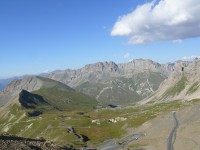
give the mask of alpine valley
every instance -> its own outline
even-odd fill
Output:
[[[57,71],[40,76],[24,76],[16,79],[0,80],[0,85],[2,89],[0,93],[0,149],[8,149],[9,144],[13,146],[13,149],[17,147],[28,149],[93,149],[108,150],[112,149],[155,150],[189,149],[196,150],[200,149],[200,112],[200,59],[197,58],[192,61],[177,61],[173,63],[164,64],[160,64],[151,60],[139,59],[134,60],[127,63],[117,64],[113,62],[98,62],[94,64],[89,64],[82,68],[77,70],[69,70]]]

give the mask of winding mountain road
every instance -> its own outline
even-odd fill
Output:
[[[118,143],[120,142],[110,143],[109,143],[105,145],[103,145],[99,148],[97,149],[100,150],[118,150],[123,149],[127,144],[128,146],[128,143],[132,142],[132,141],[140,139],[144,137],[145,135],[141,133],[136,133],[138,134],[132,134],[119,140],[120,141],[122,142]]]
[[[171,131],[167,140],[167,150],[174,150],[173,144],[174,144],[176,138],[176,134],[179,123],[176,115],[176,112],[173,112],[174,124],[174,126]]]

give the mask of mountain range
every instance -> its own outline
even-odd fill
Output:
[[[198,137],[192,131],[199,132],[198,123],[200,119],[197,114],[199,109],[200,89],[200,58],[193,61],[179,61],[172,63],[164,64],[160,64],[150,60],[139,59],[123,64],[117,64],[113,62],[99,62],[94,64],[90,64],[78,70],[70,70],[58,71],[47,74],[43,77],[39,76],[25,76],[9,83],[0,93],[0,133],[8,133],[17,136],[32,138],[44,137],[45,139],[53,141],[60,144],[68,144],[69,147],[79,148],[92,146],[101,147],[103,142],[109,139],[118,139],[117,143],[122,143],[126,139],[130,139],[131,136],[129,132],[133,130],[143,134],[136,135],[145,136],[143,141],[138,142],[139,146],[146,149],[150,145],[152,149],[163,149],[164,144],[168,133],[171,122],[169,112],[176,110],[179,118],[180,115],[180,125],[184,135],[190,135],[193,139],[193,141],[197,141]],[[180,139],[188,141],[180,135],[178,135]],[[129,142],[125,141],[124,146],[128,146]],[[127,135],[127,137],[119,139],[121,137]],[[159,134],[163,137],[154,136]],[[117,108],[115,105],[121,105]],[[107,142],[112,144],[111,140]]]
[[[178,72],[182,72],[180,67],[190,65],[192,62],[182,61],[178,61],[174,63],[160,64],[151,60],[137,59],[127,63],[117,64],[113,62],[99,62],[94,64],[90,64],[80,69],[74,70],[70,70],[68,69],[63,71],[59,70],[45,75],[46,77],[63,83],[80,92],[95,98],[99,103],[104,104],[123,104],[134,103],[139,101],[149,96],[153,93],[159,88],[160,84],[168,84],[164,80],[168,78],[168,77],[174,79]],[[5,80],[0,80],[0,84],[3,83],[5,85],[12,81],[12,78]],[[15,82],[10,86],[17,86]],[[26,77],[20,77],[25,80],[26,80]],[[194,66],[188,66],[193,68]],[[188,70],[185,68],[185,72]]]
[[[80,69],[76,70],[67,70],[49,74],[48,78],[62,82],[75,89],[78,91],[86,94],[96,98],[98,102],[103,103],[125,104],[132,102],[136,102],[150,95],[157,90],[160,84],[173,70],[175,64],[166,64],[162,65],[158,63],[154,62],[150,60],[138,59],[139,60],[134,60],[130,62],[122,64],[117,64],[113,62],[99,62],[94,64],[90,64]]]
[[[187,99],[198,98],[199,76],[198,76],[200,72],[198,68],[199,64],[199,59],[195,59],[194,61],[177,61],[173,63],[160,64],[151,60],[137,59],[127,63],[117,64],[113,62],[98,62],[94,64],[89,64],[82,68],[75,70],[59,70],[45,75],[45,77],[59,82],[68,86],[79,92],[94,98],[96,99],[98,103],[103,105],[112,104],[116,105],[120,104],[124,104],[135,103],[140,101],[140,103],[146,103],[149,101],[167,101],[181,99]],[[0,106],[4,105],[11,97],[19,93],[23,89],[29,91],[33,91],[37,90],[41,88],[40,82],[33,79],[35,77],[27,76],[22,76],[24,77],[13,78],[5,80],[0,80],[4,85],[10,83],[0,94]],[[14,80],[22,78],[19,80]]]
[[[160,64],[150,60],[138,59],[127,63],[121,64],[117,64],[113,62],[100,62],[93,64],[89,64],[82,68],[77,70],[73,70],[55,71],[51,73],[44,75],[49,78],[63,83],[80,92],[95,98],[99,103],[104,104],[126,104],[131,102],[134,103],[143,99],[150,95],[157,90],[162,81],[167,78],[174,68],[174,63],[164,64]],[[16,86],[15,83],[13,83],[13,86]],[[26,81],[26,77],[21,77],[24,78]],[[10,81],[14,79],[9,79]]]

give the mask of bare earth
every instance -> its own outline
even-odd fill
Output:
[[[170,133],[174,127],[174,121],[173,112],[169,112],[169,113],[160,115],[156,118],[148,122],[144,123],[141,127],[137,128],[134,132],[139,133],[144,133],[145,135],[142,139],[134,141],[127,147],[125,148],[126,150],[129,146],[129,149],[138,150],[167,150],[167,144]],[[177,110],[176,116],[178,120],[178,127],[176,131],[176,137],[173,146],[174,150],[199,150],[200,148],[200,104],[196,104],[193,106],[185,107],[179,110]]]

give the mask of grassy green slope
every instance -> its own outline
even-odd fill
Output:
[[[62,90],[57,87],[54,87],[50,88],[43,88],[32,93],[37,94],[43,97],[50,105],[55,107],[56,109],[61,110],[70,111],[75,110],[88,109],[92,109],[97,103],[95,99],[80,93],[75,91],[69,91],[67,92]]]
[[[90,97],[86,95],[76,91],[68,86],[60,82],[50,79],[42,77],[37,77],[42,83],[42,88],[36,91],[33,91],[32,93],[40,96],[50,105],[55,108],[55,109],[60,110],[70,111],[78,109],[92,109],[97,103],[95,99]]]
[[[36,76],[38,77],[35,78],[39,79],[42,83],[42,88],[49,88],[56,87],[61,90],[66,91],[75,91],[75,90],[68,86],[62,83],[48,78]]]

